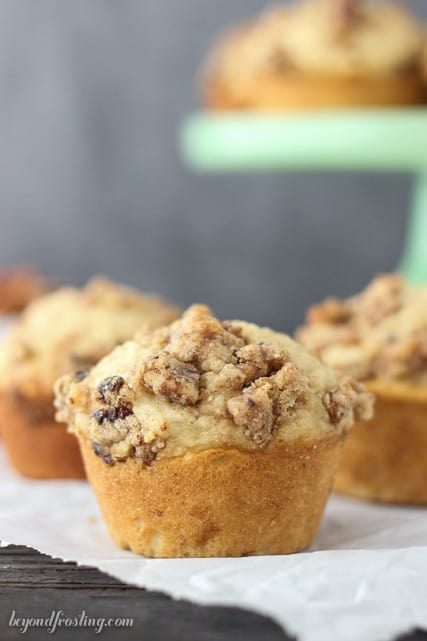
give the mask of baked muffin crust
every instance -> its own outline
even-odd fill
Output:
[[[347,300],[328,299],[322,304],[313,306],[308,312],[305,326],[297,330],[297,339],[327,364],[360,380],[374,379],[414,384],[416,386],[425,386],[427,382],[427,287],[422,285],[412,285],[396,274],[387,274],[378,277],[360,294]]]
[[[57,419],[68,423],[72,431],[92,443],[95,453],[108,463],[133,457],[149,465],[157,458],[181,456],[214,448],[234,448],[251,451],[271,447],[285,441],[305,440],[312,442],[330,434],[344,433],[357,420],[371,418],[373,397],[351,379],[339,376],[287,336],[242,321],[222,322],[215,318],[207,307],[196,305],[188,309],[180,319],[169,326],[152,332],[141,333],[136,339],[123,344],[99,362],[85,378],[65,376],[56,383]]]

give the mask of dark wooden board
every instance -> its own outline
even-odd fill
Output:
[[[109,641],[113,639],[148,641],[286,641],[290,639],[275,623],[254,613],[232,608],[198,606],[184,601],[175,601],[163,594],[129,586],[92,568],[81,567],[42,555],[35,551],[24,547],[13,546],[0,549],[0,641],[14,641],[18,639],[41,640],[49,638],[84,641],[98,638]],[[40,618],[49,616],[52,610],[63,610],[66,615],[75,616],[84,611],[91,618],[108,618],[112,617],[133,618],[134,622],[131,628],[105,629],[98,636],[93,629],[81,628],[60,629],[51,635],[42,629],[31,629],[23,636],[16,627],[8,627],[12,610],[19,616]],[[427,632],[416,632],[404,638],[408,641],[427,641]]]

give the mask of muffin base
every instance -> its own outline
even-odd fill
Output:
[[[340,108],[409,106],[423,104],[426,98],[425,89],[419,72],[409,72],[394,77],[369,79],[357,78],[343,78],[325,77],[294,72],[282,73],[267,72],[254,74],[253,80],[232,87],[222,82],[220,76],[214,74],[207,79],[203,91],[203,101],[208,109],[219,111],[238,110],[250,110],[270,112],[285,110],[298,110]]]
[[[318,529],[333,482],[341,450],[343,436],[333,435],[314,443],[300,443],[282,444],[263,451],[243,451],[235,449],[212,449],[180,457],[159,459],[149,468],[133,459],[108,465],[95,455],[89,441],[79,436],[85,467],[112,539],[121,547],[149,557],[214,557],[283,554],[301,551],[310,545]]]
[[[407,504],[427,504],[427,394],[424,390],[418,393],[412,389],[403,387],[376,383],[366,386],[377,395],[375,418],[370,422],[357,424],[349,434],[343,452],[335,484],[335,488],[338,492],[363,499],[385,502]]]
[[[86,477],[76,437],[68,432],[65,424],[55,422],[52,415],[53,411],[52,403],[46,401],[33,403],[4,394],[0,396],[0,420],[2,427],[2,436],[9,459],[16,470],[21,474],[27,477],[37,479],[53,479],[58,478],[81,479]]]

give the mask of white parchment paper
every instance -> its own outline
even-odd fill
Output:
[[[0,444],[0,539],[3,543],[26,545],[52,556],[98,568],[123,581],[201,604],[236,606],[251,609],[270,616],[301,641],[389,641],[401,633],[417,627],[427,629],[427,509],[399,508],[364,503],[336,496],[330,500],[321,529],[311,551],[290,556],[256,557],[237,559],[193,559],[149,560],[119,549],[109,540],[90,487],[86,482],[68,481],[31,481],[21,478],[11,470]],[[11,323],[0,321],[0,341]]]
[[[0,448],[0,539],[10,543],[28,545],[52,556],[96,567],[126,582],[203,604],[227,605],[248,608],[270,616],[302,641],[386,641],[414,627],[427,628],[427,510],[373,505],[333,496],[328,506],[323,524],[312,551],[298,555],[233,559],[200,559],[149,560],[118,549],[109,539],[88,483],[72,481],[27,481],[12,472]]]

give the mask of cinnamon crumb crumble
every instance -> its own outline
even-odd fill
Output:
[[[328,365],[363,380],[378,378],[389,380],[410,380],[421,383],[427,383],[427,287],[420,285],[411,285],[397,274],[387,274],[378,277],[359,295],[344,301],[329,298],[322,304],[313,306],[307,313],[306,325],[298,330],[296,338]]]
[[[371,398],[354,383],[342,383],[334,371],[323,365],[290,338],[267,329],[239,321],[220,323],[205,306],[195,305],[187,310],[179,320],[169,326],[150,333],[146,333],[118,348],[105,358],[80,382],[74,377],[65,377],[56,384],[58,419],[68,421],[73,431],[82,432],[96,444],[101,456],[113,463],[132,456],[146,465],[153,464],[157,456],[174,456],[213,447],[233,447],[251,449],[270,447],[276,440],[307,438],[314,439],[326,434],[349,428],[353,420],[366,414],[361,410],[362,405],[372,406]]]

